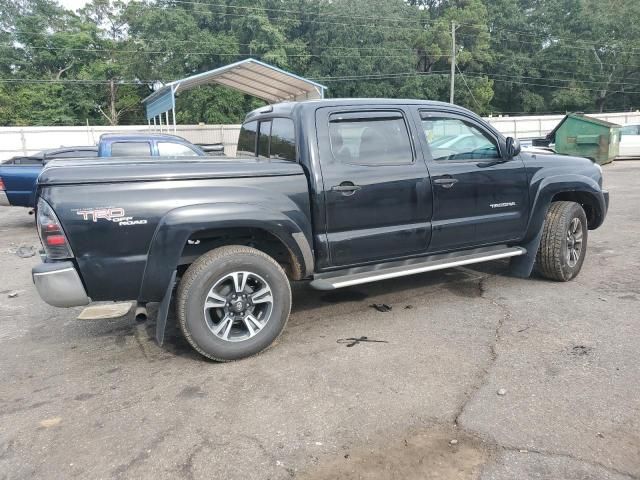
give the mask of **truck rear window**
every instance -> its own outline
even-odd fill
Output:
[[[277,117],[261,120],[258,125],[257,121],[247,122],[242,126],[238,142],[237,154],[241,155],[258,156],[262,158],[272,158],[292,161],[296,161],[295,131],[293,121],[288,118],[281,118]]]
[[[157,142],[158,154],[160,156],[198,156],[198,153],[188,146],[182,144],[170,142]]]
[[[111,147],[111,156],[151,156],[151,151],[149,142],[114,142]]]
[[[287,118],[274,118],[272,123],[270,145],[270,157],[280,159],[294,161],[296,160],[295,135],[294,124],[292,120]]]

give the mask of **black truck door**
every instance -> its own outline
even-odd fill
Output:
[[[520,239],[523,235],[528,218],[528,184],[523,162],[517,157],[508,160],[504,155],[504,141],[491,129],[475,118],[443,111],[419,110],[419,120],[422,126],[421,142],[425,150],[433,188],[433,199],[432,238],[429,250],[433,252],[476,246],[503,243]]]
[[[431,191],[427,169],[420,150],[414,147],[414,134],[407,117],[408,112],[400,108],[363,109],[344,107],[340,108],[321,108],[317,112],[318,145],[323,183],[326,214],[326,232],[331,266],[343,266],[372,261],[397,258],[427,251],[430,237]]]

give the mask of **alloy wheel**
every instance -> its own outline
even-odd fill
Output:
[[[271,288],[264,278],[254,273],[246,271],[231,272],[218,280],[209,291],[204,302],[204,317],[207,324],[212,333],[222,340],[232,342],[245,341],[255,336],[265,327],[271,316],[273,309],[273,296]]]

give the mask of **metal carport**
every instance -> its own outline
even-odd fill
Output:
[[[159,125],[162,131],[164,114],[166,126],[170,125],[169,113],[171,112],[173,126],[175,131],[176,120],[175,111],[175,98],[178,93],[200,86],[208,84],[221,84],[239,91],[262,99],[270,103],[324,98],[324,92],[327,87],[255,59],[250,58],[235,63],[168,83],[164,85],[142,101],[145,106],[146,115],[149,125]]]

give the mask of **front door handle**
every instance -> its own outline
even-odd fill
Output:
[[[346,195],[353,194],[357,191],[361,189],[361,186],[356,185],[351,182],[343,182],[339,185],[331,187],[331,191],[340,192]]]
[[[433,183],[441,186],[444,188],[450,188],[454,186],[454,184],[458,182],[458,179],[451,177],[442,177],[444,178],[439,178],[434,180]]]

